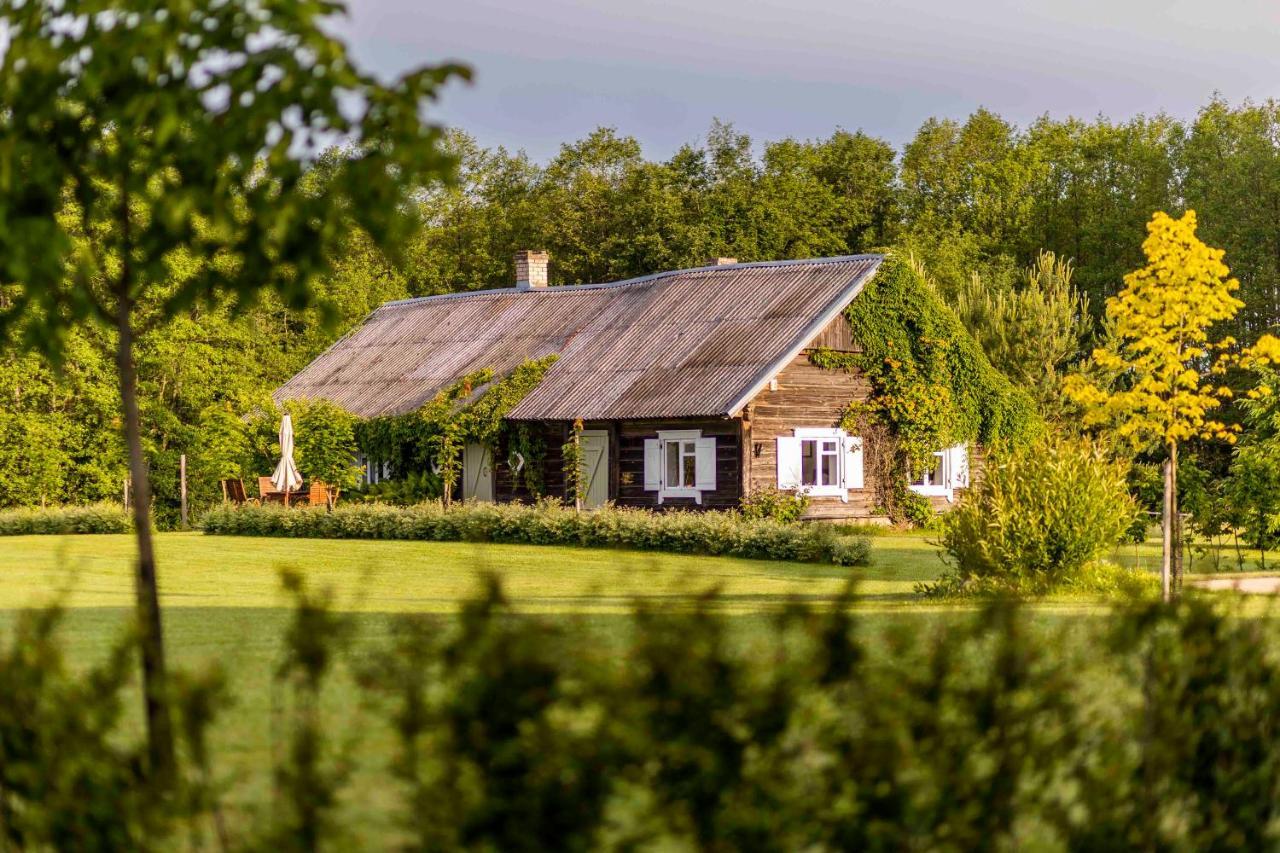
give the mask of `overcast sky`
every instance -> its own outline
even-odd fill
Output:
[[[700,140],[714,116],[731,122],[757,139],[825,136],[836,128],[861,129],[900,145],[929,116],[962,118],[981,104],[1023,125],[1040,114],[1121,117],[1162,111],[1188,117],[1217,90],[1233,101],[1280,96],[1280,0],[730,0],[448,0],[351,0],[351,16],[341,27],[359,61],[386,75],[445,59],[463,59],[476,71],[473,85],[451,87],[436,116],[471,133],[483,144],[522,149],[541,161],[601,124],[639,138],[648,156],[663,159],[682,143]]]

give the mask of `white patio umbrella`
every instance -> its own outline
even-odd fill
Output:
[[[287,502],[287,493],[295,490],[302,485],[302,477],[296,465],[293,457],[294,447],[294,437],[291,416],[286,413],[282,418],[279,436],[282,457],[272,476],[271,481],[276,488],[285,492]]]

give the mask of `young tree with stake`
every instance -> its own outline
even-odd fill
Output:
[[[387,85],[351,65],[344,45],[325,33],[324,21],[346,10],[331,0],[170,0],[0,0],[0,21],[7,36],[0,73],[0,279],[11,298],[0,317],[2,335],[60,360],[68,327],[98,321],[113,332],[137,538],[136,592],[151,772],[161,781],[173,771],[173,736],[166,703],[164,656],[135,366],[137,341],[156,327],[199,304],[251,305],[261,292],[272,289],[293,310],[312,303],[314,280],[329,269],[340,239],[351,227],[363,228],[383,250],[394,251],[413,233],[415,222],[407,213],[410,192],[451,173],[451,160],[439,150],[440,129],[424,120],[423,109],[446,80],[467,71],[455,64],[421,68]],[[317,187],[310,165],[324,148],[342,142],[351,148]]]
[[[1164,467],[1164,536],[1162,566],[1162,591],[1167,601],[1182,578],[1170,576],[1177,547],[1176,473],[1178,444],[1195,437],[1220,438],[1235,443],[1234,431],[1221,422],[1206,417],[1231,391],[1208,380],[1207,374],[1222,372],[1227,358],[1222,352],[1235,342],[1230,339],[1210,344],[1208,332],[1213,323],[1232,318],[1243,304],[1231,294],[1240,287],[1223,262],[1223,250],[1211,248],[1197,238],[1195,211],[1187,211],[1179,220],[1157,211],[1147,226],[1148,236],[1142,245],[1148,264],[1124,277],[1125,287],[1107,302],[1106,315],[1112,326],[1107,345],[1092,352],[1092,364],[1112,381],[1100,384],[1079,373],[1068,377],[1063,388],[1068,397],[1083,406],[1085,425],[1114,425],[1119,436],[1137,448],[1157,443],[1168,452]]]

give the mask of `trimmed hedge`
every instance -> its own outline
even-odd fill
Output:
[[[0,511],[0,536],[127,533],[132,529],[131,521],[121,507],[106,502],[84,506],[74,506],[43,508],[20,508]]]
[[[579,513],[551,502],[536,504],[460,504],[446,509],[437,501],[404,507],[373,504],[340,506],[330,513],[322,508],[286,509],[277,505],[216,508],[205,515],[200,524],[207,534],[347,539],[383,539],[609,547],[748,558],[858,565],[867,563],[871,546],[867,538],[842,536],[822,524],[791,525],[769,520],[752,520],[732,512],[654,512],[646,510],[610,508]]]

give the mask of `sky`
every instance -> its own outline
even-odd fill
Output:
[[[759,140],[824,137],[836,129],[861,130],[901,146],[928,117],[963,118],[982,105],[1023,126],[1040,115],[1123,118],[1162,111],[1189,118],[1217,92],[1234,102],[1280,96],[1280,0],[768,0],[449,0],[349,0],[349,17],[336,25],[361,65],[387,77],[442,60],[461,60],[474,68],[472,84],[451,84],[433,115],[438,121],[467,130],[486,146],[502,145],[543,161],[600,125],[640,139],[647,157],[664,159],[682,144],[698,142],[716,117]]]

